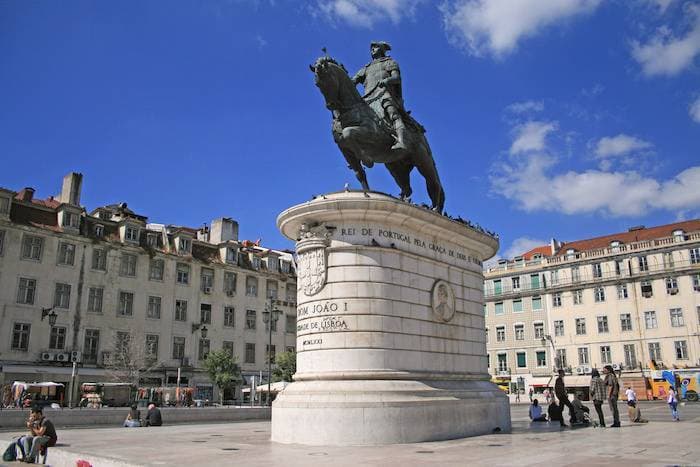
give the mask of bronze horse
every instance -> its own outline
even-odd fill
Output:
[[[425,179],[427,191],[432,203],[432,210],[443,212],[445,196],[425,133],[425,129],[408,114],[404,116],[408,128],[406,142],[407,150],[391,150],[396,138],[389,123],[377,115],[362,97],[343,66],[328,56],[320,57],[310,68],[315,75],[315,83],[325,98],[326,106],[333,114],[332,130],[334,139],[364,190],[369,190],[366,174],[363,164],[367,167],[372,167],[376,163],[384,163],[401,190],[400,196],[402,200],[408,200],[412,193],[410,182],[410,174],[415,166]]]

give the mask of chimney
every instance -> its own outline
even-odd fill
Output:
[[[76,206],[80,206],[80,201],[82,182],[83,175],[75,172],[71,172],[64,177],[59,201]]]
[[[561,248],[561,243],[554,238],[552,238],[550,243],[551,255],[552,256],[556,255],[557,251]]]
[[[238,223],[232,219],[228,218],[221,218],[212,220],[210,232],[210,243],[217,244],[231,240],[236,241],[238,240]]]
[[[16,196],[19,200],[30,202],[32,201],[35,192],[34,188],[28,187],[26,187],[20,191]]]

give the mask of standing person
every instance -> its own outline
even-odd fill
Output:
[[[533,397],[534,391],[532,387],[530,387],[529,392],[529,398],[531,404],[533,401]]]
[[[549,406],[550,402],[550,392],[549,388],[546,388],[544,392],[545,400],[546,398],[546,402]]]
[[[676,392],[674,387],[670,385],[669,392],[667,401],[671,410],[671,413],[674,421],[680,421],[679,414],[677,408],[678,401]]]
[[[605,420],[602,408],[603,403],[607,398],[606,390],[604,382],[600,377],[600,373],[597,369],[593,369],[591,373],[590,394],[593,401],[594,407],[598,415],[600,426],[605,428]]]
[[[555,395],[559,401],[560,406],[563,412],[563,409],[564,404],[569,410],[569,417],[571,423],[575,418],[575,410],[570,401],[568,395],[566,387],[564,381],[564,377],[565,373],[563,369],[558,369],[558,376],[555,382],[555,387],[554,391]]]
[[[140,412],[137,408],[137,404],[132,404],[129,413],[126,418],[123,425],[125,427],[141,427],[140,416]]]
[[[30,463],[34,463],[42,448],[55,446],[57,439],[57,434],[54,426],[52,422],[43,416],[42,408],[38,407],[32,408],[33,422],[30,428],[34,436],[29,453],[25,458],[25,462]]]
[[[520,396],[521,392],[519,388],[516,391],[516,393],[515,402],[518,403],[520,402]]]
[[[635,391],[629,386],[628,387],[625,392],[628,404],[629,405],[633,407],[636,406],[637,400],[637,396]],[[631,401],[634,404],[630,404]]]
[[[613,423],[610,427],[620,427],[619,413],[617,403],[619,396],[619,383],[617,378],[611,365],[606,365],[603,370],[605,375],[605,385],[607,388],[607,396],[610,408],[613,414]]]

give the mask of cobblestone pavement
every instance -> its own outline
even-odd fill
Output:
[[[680,407],[682,422],[672,422],[668,406],[659,402],[641,404],[644,417],[650,421],[646,424],[633,424],[627,421],[625,405],[619,404],[623,423],[622,428],[564,428],[546,423],[531,424],[527,418],[527,404],[512,405],[513,433],[497,434],[449,441],[372,447],[311,447],[271,443],[269,422],[245,422],[225,424],[185,425],[133,429],[113,428],[59,430],[60,444],[49,451],[49,463],[56,466],[74,466],[77,459],[88,459],[97,467],[140,465],[159,466],[192,465],[300,466],[319,465],[346,466],[429,465],[549,465],[585,466],[606,465],[700,465],[700,403],[690,403]],[[2,433],[0,438],[3,451],[13,433]]]

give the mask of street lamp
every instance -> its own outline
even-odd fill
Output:
[[[269,337],[268,344],[267,360],[268,370],[268,393],[267,395],[268,405],[271,405],[271,360],[272,334],[273,325],[277,322],[282,312],[279,310],[273,308],[273,299],[270,299],[269,304],[266,303],[265,309],[262,313],[263,317],[263,321],[268,327],[268,333]]]
[[[192,333],[194,333],[198,330],[201,330],[201,336],[204,340],[207,337],[208,333],[208,328],[204,325],[201,323],[195,324],[197,323],[192,323]]]
[[[49,307],[51,308],[42,308],[41,321],[45,320],[43,319],[47,317],[48,317],[50,326],[53,327],[55,326],[57,319],[57,315],[54,310],[53,312],[53,307]]]

